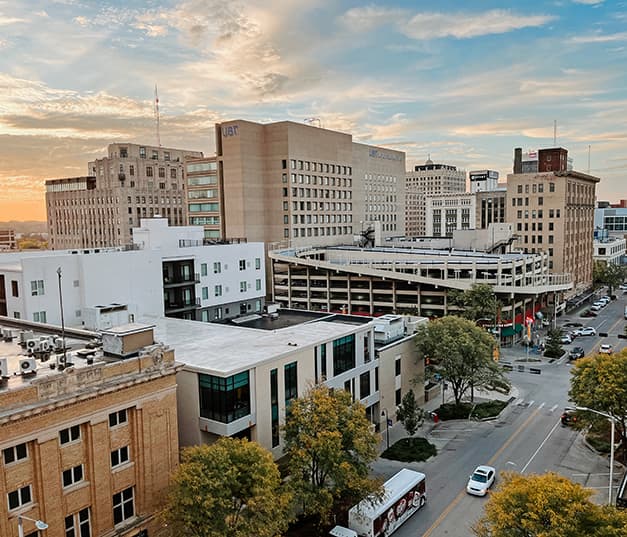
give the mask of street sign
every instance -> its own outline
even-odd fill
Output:
[[[390,428],[393,424],[392,419],[387,419],[387,426],[390,426]]]

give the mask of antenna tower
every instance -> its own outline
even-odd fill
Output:
[[[556,138],[557,140],[557,120],[554,120],[554,131],[553,142],[553,146],[556,147],[557,145]]]
[[[157,88],[157,86],[155,83],[154,109],[154,114],[156,126],[156,133],[157,143],[158,147],[161,147],[160,132],[160,124],[159,101]]]

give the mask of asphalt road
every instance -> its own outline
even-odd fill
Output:
[[[528,474],[555,471],[598,492],[598,501],[603,502],[607,498],[609,466],[606,461],[583,448],[578,450],[581,439],[575,431],[561,426],[560,417],[564,407],[569,405],[568,394],[571,365],[565,357],[557,362],[538,364],[542,371],[540,375],[514,371],[509,374],[511,381],[518,389],[519,397],[513,401],[498,421],[485,423],[460,421],[444,423],[431,434],[449,439],[444,449],[430,462],[410,466],[424,472],[427,476],[428,501],[426,506],[394,533],[399,537],[459,537],[472,535],[470,526],[481,516],[486,499],[466,495],[465,488],[468,477],[478,464],[490,464],[500,472],[506,470]],[[596,318],[587,319],[567,315],[559,324],[569,321],[581,322],[587,326],[594,326],[598,332],[607,332],[609,337],[589,336],[577,338],[573,344],[564,347],[582,346],[587,354],[597,351],[601,343],[612,343],[616,352],[625,346],[625,341],[616,337],[623,329],[626,322],[623,317],[626,297],[619,294],[619,299],[606,306]],[[524,349],[519,352],[524,358]]]

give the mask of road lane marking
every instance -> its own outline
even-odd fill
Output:
[[[496,460],[502,453],[514,440],[530,423],[540,411],[540,409],[536,409],[505,442],[490,459],[487,464],[488,465],[492,466]],[[430,537],[433,532],[443,521],[450,513],[466,494],[465,487],[453,500],[434,522],[426,531],[423,535],[423,537]]]
[[[531,400],[527,405],[529,407],[531,407],[535,402],[535,400]]]
[[[552,413],[556,410],[559,405],[557,404],[555,404],[552,408],[551,406],[550,412]]]
[[[539,407],[539,409],[541,409],[545,406],[545,402],[542,402]]]
[[[560,423],[560,421],[558,421],[547,435],[544,440],[543,440],[529,460],[521,470],[521,474],[524,473],[535,457],[544,445],[548,440]]]

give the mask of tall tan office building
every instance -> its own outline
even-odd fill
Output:
[[[570,273],[573,281],[573,294],[577,294],[592,286],[594,213],[596,184],[601,180],[597,177],[565,169],[561,171],[509,174],[507,182],[507,222],[514,224],[514,233],[519,237],[512,247],[532,253],[549,251],[549,268],[555,273]]]
[[[220,210],[221,228],[226,237],[243,237],[250,241],[277,242],[288,240],[294,245],[351,244],[361,231],[380,224],[382,238],[405,234],[403,217],[404,209],[405,153],[353,142],[352,135],[287,121],[268,124],[260,124],[242,120],[235,120],[216,125],[217,183],[221,191]],[[195,173],[187,166],[188,201],[190,218],[193,219],[197,210],[214,208],[214,198],[197,198],[194,192],[207,188],[192,184]],[[218,216],[210,211],[202,216],[209,218]]]
[[[425,197],[449,193],[464,193],[466,189],[466,172],[450,165],[435,163],[429,159],[422,165],[416,165],[413,171],[405,172],[405,195],[406,199],[405,226],[407,237],[417,237],[424,236],[427,231],[427,219]]]
[[[184,225],[187,208],[184,197],[183,162],[187,156],[202,157],[200,152],[124,143],[109,144],[107,156],[88,163],[88,176],[46,180],[46,198],[49,244],[52,249],[91,248],[126,245],[131,243],[131,229],[138,226],[140,218],[147,218],[158,214],[168,219],[169,225]]]

